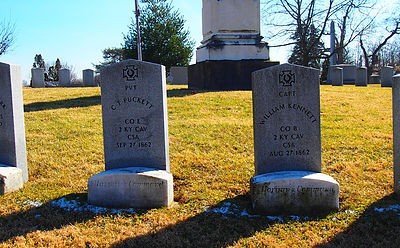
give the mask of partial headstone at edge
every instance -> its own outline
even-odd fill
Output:
[[[393,144],[394,176],[394,191],[398,194],[400,194],[400,74],[393,77],[392,99],[393,121]]]
[[[381,86],[384,87],[392,87],[392,78],[394,75],[394,68],[390,66],[386,66],[384,67],[383,68],[382,66],[380,75],[381,79]]]
[[[173,203],[173,179],[169,166],[168,123],[167,110],[165,68],[161,65],[133,60],[127,60],[102,68],[100,73],[101,81],[101,89],[105,163],[106,171],[98,174],[90,178],[88,184],[88,199],[91,204],[108,207],[118,207],[147,208],[168,207]]]
[[[339,209],[339,184],[331,177],[321,173],[321,145],[320,120],[319,71],[315,69],[287,64],[253,72],[254,149],[256,174],[250,181],[251,189],[252,205],[255,212],[266,214],[315,214]]]
[[[22,188],[24,183],[28,181],[28,174],[26,150],[23,104],[22,87],[22,82],[20,72],[20,67],[16,65],[11,65],[0,63],[0,141],[0,194],[8,193]]]

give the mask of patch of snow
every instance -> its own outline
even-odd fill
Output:
[[[36,201],[26,200],[25,202],[24,200],[24,205],[26,205],[38,208],[39,206],[40,208],[43,204],[42,202]]]
[[[117,209],[100,207],[88,204],[87,202],[80,202],[76,200],[69,200],[65,198],[61,198],[48,203],[52,206],[60,208],[66,211],[79,212],[90,212],[96,214],[113,214],[117,215],[126,214],[136,214],[136,212],[133,208],[125,209]]]
[[[389,206],[385,208],[380,208],[376,207],[374,208],[375,212],[383,213],[386,212],[394,212],[399,213],[400,211],[400,205],[392,205],[390,206]]]

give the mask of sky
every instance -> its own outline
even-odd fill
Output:
[[[16,0],[1,0],[0,9],[0,21],[10,21],[15,24],[15,43],[11,50],[0,57],[0,62],[12,64],[17,64],[21,66],[21,75],[23,80],[29,81],[31,76],[30,70],[36,54],[41,54],[47,63],[51,63],[58,59],[72,67],[78,78],[82,77],[82,69],[94,69],[92,64],[97,64],[102,61],[102,50],[109,47],[119,47],[123,40],[123,34],[127,33],[129,24],[133,16],[134,6],[134,0],[71,0],[64,1],[58,0],[42,0],[38,1]],[[199,46],[202,39],[202,7],[201,0],[173,0],[173,6],[186,18],[186,28],[190,31],[191,37],[195,42],[195,47]],[[190,62],[195,64],[195,54]],[[273,58],[271,53],[272,60],[280,60]]]

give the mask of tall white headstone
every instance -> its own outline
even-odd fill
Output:
[[[94,71],[90,69],[86,69],[85,71],[84,69],[82,73],[83,77],[83,85],[86,86],[90,86],[88,87],[95,86],[96,86],[94,78]]]
[[[8,193],[22,188],[24,182],[28,181],[28,173],[26,151],[26,147],[24,121],[23,101],[22,92],[22,83],[19,66],[0,63],[0,145],[0,194]]]
[[[396,193],[400,194],[400,74],[393,77],[392,99],[393,121],[393,138],[394,170],[394,189]]]
[[[88,183],[88,199],[91,204],[109,207],[119,207],[152,208],[169,206],[173,201],[173,179],[170,170],[169,159],[167,106],[165,68],[161,65],[133,60],[127,60],[103,68],[100,73],[101,81],[101,94],[103,125],[105,165],[106,171],[91,177]]]

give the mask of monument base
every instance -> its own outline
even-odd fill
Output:
[[[173,179],[172,174],[162,170],[157,170],[153,168],[135,167],[131,167],[129,168],[125,168],[110,170],[100,173],[91,177],[88,182],[88,201],[90,204],[104,207],[117,208],[130,208],[147,209],[165,207],[169,207],[173,202]]]
[[[288,214],[311,215],[316,215],[336,210],[339,208],[339,184],[331,177],[324,174],[306,171],[282,171],[254,176],[251,180],[251,194],[253,210],[257,213],[272,215]]]
[[[16,167],[12,167],[0,164],[0,195],[6,194],[21,189],[23,186],[23,179],[22,170]]]
[[[220,61],[205,61],[189,66],[188,75],[188,87],[191,89],[218,90],[252,90],[252,80],[251,76],[252,72],[272,66],[279,65],[279,62],[274,62],[263,60],[222,60]]]

